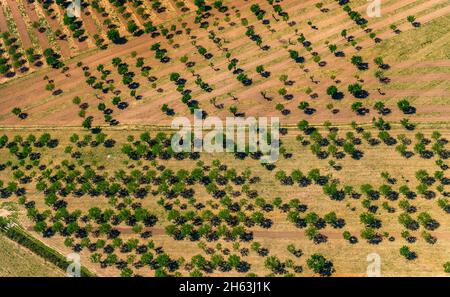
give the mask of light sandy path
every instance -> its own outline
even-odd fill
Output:
[[[23,48],[25,50],[32,47],[32,43],[29,35],[27,29],[26,25],[19,10],[17,1],[9,0],[7,0],[7,3],[11,10],[12,16],[17,27],[18,33],[19,33]]]

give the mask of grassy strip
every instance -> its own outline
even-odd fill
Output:
[[[71,263],[67,261],[65,257],[61,254],[55,250],[47,246],[40,241],[31,236],[31,235],[21,228],[17,226],[12,226],[8,228],[9,221],[4,218],[0,218],[0,232],[4,233],[7,237],[23,246],[62,269],[65,270]],[[81,266],[81,277],[94,277],[95,275],[86,268]]]

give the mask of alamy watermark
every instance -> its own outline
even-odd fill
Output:
[[[368,255],[366,260],[369,263],[367,267],[367,277],[381,277],[381,258],[379,254],[375,253],[372,253]]]
[[[67,8],[67,14],[69,17],[73,17],[80,18],[81,16],[81,0],[69,0],[70,3]]]
[[[8,221],[5,225],[0,228],[5,232],[6,232],[12,228],[17,227],[18,225],[18,224],[12,221]]]
[[[69,264],[66,270],[66,275],[69,277],[81,277],[81,258],[79,254],[75,253],[72,253],[67,255],[67,261],[72,263],[70,264]]]
[[[269,122],[269,118],[265,117],[256,118],[252,117],[245,118],[241,117],[227,117],[225,123],[218,117],[208,117],[204,120],[202,110],[195,110],[193,125],[189,118],[185,117],[177,117],[172,122],[172,128],[178,130],[172,137],[171,145],[174,152],[198,152],[219,153],[228,152],[255,153],[260,152],[262,155],[260,159],[261,163],[273,163],[277,161],[279,156],[279,148],[280,144],[279,137],[280,122],[278,117],[271,117]]]
[[[368,6],[366,11],[369,18],[377,18],[381,17],[381,0],[366,0],[371,3]]]

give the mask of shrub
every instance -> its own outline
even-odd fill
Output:
[[[415,252],[411,251],[409,247],[405,246],[402,246],[400,249],[400,254],[406,258],[408,260],[413,260],[418,257],[417,256]]]
[[[313,254],[307,261],[307,263],[308,267],[314,271],[314,273],[316,273],[322,276],[331,276],[335,271],[334,267],[332,262],[326,259],[323,255],[319,254]]]
[[[446,264],[445,262],[443,266],[444,268],[444,272],[449,273],[450,273],[450,262],[446,262]]]

